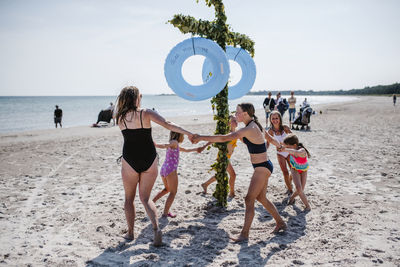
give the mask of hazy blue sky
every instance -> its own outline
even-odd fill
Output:
[[[189,14],[195,17],[212,20],[214,16],[214,10],[206,7],[203,1],[177,0],[139,1],[61,0],[0,0],[0,95],[116,95],[124,85],[136,85],[144,94],[172,93],[165,80],[163,68],[165,58],[173,46],[191,36],[181,34],[177,28],[165,23],[177,13]],[[257,68],[257,76],[253,91],[264,90],[285,90],[296,89],[331,90],[361,88],[374,85],[400,82],[400,0],[264,0],[254,1],[224,0],[225,10],[228,17],[228,22],[235,31],[246,34],[255,41],[255,60]],[[199,84],[201,77],[201,61],[198,56],[190,59],[182,71],[189,81]],[[240,74],[237,68],[233,68],[233,80],[237,80]]]

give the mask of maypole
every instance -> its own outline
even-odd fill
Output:
[[[183,33],[191,33],[215,41],[225,51],[227,45],[239,46],[249,52],[252,57],[254,57],[254,42],[250,38],[243,34],[232,32],[226,22],[227,18],[225,14],[223,0],[204,0],[208,7],[214,6],[216,19],[212,22],[200,19],[198,20],[190,16],[179,14],[175,15],[169,22]],[[214,145],[219,149],[217,161],[211,166],[216,172],[217,187],[213,195],[217,200],[217,206],[227,207],[227,197],[229,189],[228,180],[226,170],[228,165],[227,150],[227,143],[218,143]],[[229,131],[229,116],[228,93],[228,82],[222,90],[211,100],[212,108],[217,111],[213,118],[217,122],[215,134],[227,134]]]

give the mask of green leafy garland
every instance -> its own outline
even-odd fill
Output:
[[[226,45],[239,46],[249,52],[252,57],[254,57],[254,42],[247,36],[243,34],[232,32],[230,26],[226,24],[227,18],[224,11],[224,6],[222,0],[204,0],[208,7],[214,6],[216,19],[212,22],[204,20],[198,20],[193,17],[180,14],[174,15],[173,19],[169,20],[171,24],[185,34],[190,33],[213,40],[225,51]],[[228,177],[226,171],[228,164],[227,151],[227,143],[216,143],[215,145],[219,150],[217,160],[211,167],[216,171],[216,176],[217,183],[216,190],[213,195],[217,200],[217,206],[227,207],[227,197],[229,188],[228,181]],[[211,102],[213,110],[216,110],[216,115],[214,115],[214,119],[217,123],[215,134],[227,134],[229,131],[229,116],[228,93],[228,85],[227,83],[222,91],[212,98]],[[197,4],[200,1],[196,0]]]

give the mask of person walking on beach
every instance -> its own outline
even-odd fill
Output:
[[[395,106],[396,105],[396,101],[397,99],[396,94],[393,94],[393,105]]]
[[[296,102],[296,98],[294,96],[294,91],[291,91],[291,97],[288,98],[289,108],[289,128],[291,128],[291,125],[295,118],[296,112],[296,108],[295,106]]]
[[[268,96],[265,99],[263,103],[263,105],[266,115],[266,128],[268,128],[269,115],[271,111],[273,111],[275,108],[276,103],[274,99],[270,96],[272,96],[272,93],[270,92],[268,92]]]
[[[273,111],[270,116],[270,122],[271,126],[268,131],[268,134],[272,136],[275,140],[281,144],[283,143],[284,138],[288,135],[292,133],[290,129],[287,125],[283,125],[282,118],[281,114],[277,111]],[[277,151],[277,159],[281,170],[283,174],[285,183],[287,188],[287,193],[292,194],[293,192],[292,179],[292,175],[288,172],[290,171],[289,152]],[[269,142],[267,142],[267,147],[269,146]]]
[[[310,205],[304,192],[305,187],[307,178],[307,171],[309,167],[308,163],[307,158],[311,156],[307,149],[306,149],[302,143],[299,143],[298,137],[294,134],[290,134],[283,139],[284,147],[283,151],[290,153],[290,161],[291,171],[296,190],[291,196],[289,200],[288,204],[294,204],[295,198],[298,195],[306,207],[305,210],[310,212],[311,208]]]
[[[181,148],[179,144],[183,142],[184,138],[183,134],[172,131],[171,130],[168,144],[154,144],[158,148],[166,148],[167,150],[165,159],[164,163],[161,168],[160,174],[162,178],[165,188],[158,193],[153,199],[154,203],[163,196],[169,193],[169,195],[165,203],[164,211],[162,215],[164,217],[170,217],[175,219],[176,215],[169,212],[176,195],[178,186],[178,179],[177,170],[179,163],[179,155],[180,151],[187,152],[191,152],[198,151],[202,147],[187,149],[182,147]]]
[[[283,147],[271,137],[268,133],[264,131],[255,114],[254,106],[250,103],[242,103],[237,106],[236,111],[236,118],[238,122],[243,122],[246,126],[234,132],[224,135],[204,136],[206,135],[194,135],[191,140],[195,143],[201,140],[212,142],[228,142],[236,139],[240,139],[247,145],[254,170],[245,200],[246,210],[244,224],[240,234],[237,238],[231,238],[236,242],[244,241],[248,239],[251,225],[254,217],[255,209],[254,204],[257,199],[276,221],[276,226],[272,233],[278,232],[287,228],[286,224],[281,217],[273,203],[269,201],[266,197],[268,183],[268,179],[273,171],[273,166],[267,155],[267,151],[264,136],[273,144],[281,148]]]
[[[61,110],[57,104],[55,107],[56,109],[54,111],[54,118],[55,128],[57,128],[57,124],[60,124],[60,128],[62,128],[62,118],[63,114],[62,109]]]
[[[122,133],[124,140],[122,158],[122,167],[121,172],[125,194],[125,202],[124,207],[128,228],[128,232],[125,238],[130,240],[134,239],[135,204],[134,203],[137,187],[139,184],[139,196],[154,229],[154,245],[159,247],[162,243],[162,234],[158,223],[156,207],[150,197],[153,186],[158,174],[158,159],[154,143],[152,137],[152,132],[151,123],[152,121],[170,130],[192,137],[192,134],[175,124],[166,120],[157,113],[149,109],[140,108],[142,96],[137,88],[133,86],[129,86],[122,89],[118,97],[116,113],[116,121]]]
[[[229,197],[232,198],[235,196],[235,186],[236,174],[230,161],[230,159],[233,153],[235,148],[237,145],[237,139],[235,139],[230,141],[227,145],[228,152],[227,156],[229,161],[228,164],[227,171],[229,175]],[[216,181],[217,181],[214,175],[211,178],[201,185],[203,189],[203,193],[207,194],[207,189],[210,184]],[[235,117],[231,115],[229,118],[230,118],[230,133],[235,132],[235,131],[237,127],[237,122]],[[213,142],[208,142],[207,144],[202,147],[201,148],[198,152],[202,152],[206,147],[212,143]]]

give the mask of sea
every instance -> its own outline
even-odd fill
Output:
[[[89,126],[96,122],[99,112],[109,106],[110,102],[115,103],[117,96],[0,96],[0,133],[13,133],[33,130],[50,129],[55,127],[53,119],[54,110],[56,104],[63,110],[63,118],[62,123],[64,128],[80,126]],[[212,110],[210,100],[198,101],[194,102],[183,99],[175,95],[143,95],[142,102],[142,107],[149,108],[153,108],[161,115],[168,118],[179,116],[191,116],[212,114]],[[296,95],[298,106],[306,98],[311,107],[314,105],[352,101],[358,98],[353,96],[302,96]],[[235,110],[237,104],[244,102],[252,102],[256,109],[261,107],[266,96],[260,95],[247,95],[238,99],[229,101],[229,106],[231,111]],[[290,96],[283,96],[282,97],[287,98]]]

